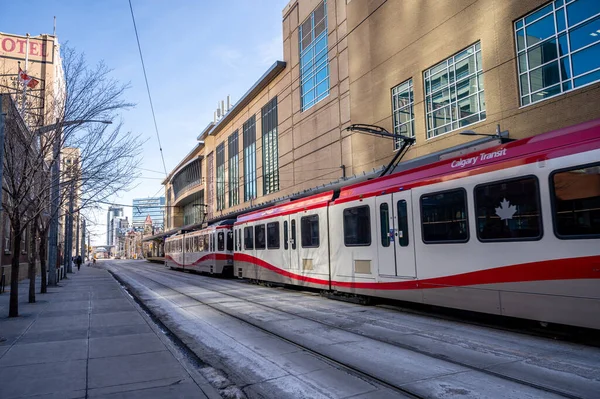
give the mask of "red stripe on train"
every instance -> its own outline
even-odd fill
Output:
[[[420,289],[426,289],[457,286],[466,286],[503,283],[554,280],[595,279],[600,279],[600,256],[559,259],[526,263],[500,267],[448,276],[417,280],[394,282],[354,282],[332,281],[331,286],[336,287],[342,287],[366,289],[391,290]],[[309,277],[285,271],[258,258],[245,254],[235,253],[234,257],[235,261],[249,262],[295,280],[324,285],[330,285],[328,280]]]
[[[212,253],[203,256],[192,264],[182,264],[174,260],[171,256],[167,255],[165,257],[169,260],[176,264],[176,265],[184,267],[189,266],[193,266],[207,260],[229,260],[227,259],[233,260],[233,255],[224,254],[218,253]]]

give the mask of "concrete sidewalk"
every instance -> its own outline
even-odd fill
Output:
[[[69,279],[60,281],[60,287],[52,287],[47,294],[37,294],[37,304],[27,304],[28,280],[20,284],[20,318],[7,319],[9,296],[8,292],[0,295],[0,336],[6,339],[0,343],[0,399],[29,397],[44,398],[79,398],[96,397],[119,398],[220,398],[218,391],[210,385],[141,310],[106,270],[82,266],[81,271],[69,275]]]

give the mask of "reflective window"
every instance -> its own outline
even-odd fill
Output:
[[[569,1],[557,0],[536,10],[515,23],[521,105],[526,105],[600,80],[600,0],[581,0]]]
[[[542,222],[540,213],[538,181],[534,176],[511,180],[491,183],[477,186],[474,191],[476,216],[477,235],[481,241],[492,240],[512,240],[535,239],[542,238]]]
[[[551,194],[553,198],[553,211],[555,231],[558,238],[585,238],[598,237],[600,233],[600,164],[589,165],[555,173],[551,177]]]
[[[384,247],[390,247],[390,242],[389,211],[389,207],[387,203],[382,203],[380,206],[380,223],[381,245]]]
[[[278,138],[277,99],[275,96],[268,104],[263,107],[261,111],[262,118],[262,131],[263,175],[263,194],[266,195],[275,192],[279,190],[279,174],[278,151]]]
[[[255,238],[255,249],[266,249],[265,224],[261,224],[259,225],[254,226]]]
[[[301,109],[306,110],[329,94],[329,70],[327,36],[327,16],[326,1],[322,1],[311,14],[299,27],[300,73],[301,99]]]
[[[279,222],[272,222],[267,224],[267,249],[280,249],[280,239],[279,226]]]
[[[254,249],[253,231],[253,227],[245,227],[244,230],[244,248],[245,250]]]
[[[221,231],[217,233],[217,245],[218,251],[224,251],[225,247],[225,237],[224,232]]]
[[[412,78],[403,83],[397,86],[392,89],[392,105],[393,115],[394,133],[397,134],[409,137],[415,137],[414,126],[414,99]],[[401,140],[394,140],[394,146],[395,150],[399,149],[400,147]]]
[[[409,245],[409,231],[407,209],[407,202],[404,200],[399,200],[397,203],[398,232],[398,242],[401,247],[405,247]]]
[[[431,138],[480,121],[486,118],[481,49],[480,43],[478,42],[424,72],[427,133],[427,138]]]
[[[343,210],[343,220],[344,242],[345,246],[368,246],[371,244],[370,215],[370,210],[369,206],[360,206],[358,207],[350,208]]]
[[[239,153],[238,132],[237,130],[228,137],[228,190],[229,190],[228,194],[229,206],[231,207],[239,204]]]
[[[257,197],[256,168],[256,134],[255,117],[253,114],[243,125],[243,140],[244,162],[244,201],[248,201]]]
[[[301,231],[302,247],[306,248],[319,247],[319,220],[318,215],[310,215],[312,216],[301,217]]]
[[[227,242],[226,247],[227,245],[227,251],[233,251],[233,233],[231,230],[227,232]]]
[[[223,142],[217,146],[216,151],[216,175],[217,173],[216,188],[217,192],[216,203],[217,210],[223,210],[225,207],[225,147]]]
[[[288,222],[286,221],[284,221],[284,228],[283,226],[284,232],[284,249],[287,250],[288,250],[289,247],[288,242],[289,239],[288,234],[289,236],[288,229]]]
[[[421,198],[421,212],[422,234],[424,243],[441,243],[464,242],[468,241],[469,237],[468,227],[466,194],[463,189],[449,191],[424,195]]]

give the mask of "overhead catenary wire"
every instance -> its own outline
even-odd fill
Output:
[[[142,67],[150,105],[152,115],[156,134],[157,140],[158,141],[160,154],[164,170],[165,176],[168,175],[161,142],[153,104],[151,93],[149,86],[145,65],[141,47],[136,23],[133,9],[131,0],[129,0],[129,3],[131,14],[133,24]]]

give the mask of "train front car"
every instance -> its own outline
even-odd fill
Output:
[[[329,289],[329,252],[327,234],[327,207],[333,196],[333,191],[324,193],[278,205],[262,210],[239,216],[234,227],[235,276],[242,278],[322,289]]]
[[[329,226],[332,289],[342,292],[397,299],[540,321],[600,329],[600,120],[598,120],[423,166],[342,189],[339,196],[330,207]]]
[[[179,269],[183,270],[184,266],[183,240],[184,234],[178,234],[173,236],[168,237],[165,241],[165,267],[173,269]]]

